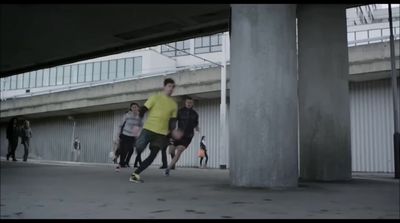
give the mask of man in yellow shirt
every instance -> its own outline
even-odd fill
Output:
[[[134,182],[143,182],[140,178],[139,174],[147,168],[154,160],[160,150],[168,148],[169,140],[167,136],[171,131],[172,138],[180,139],[184,133],[180,130],[176,129],[177,108],[177,104],[171,97],[175,87],[174,79],[168,78],[164,80],[164,86],[163,91],[157,94],[150,96],[140,111],[140,117],[143,117],[146,112],[148,112],[147,120],[145,122],[143,129],[136,142],[136,146],[137,154],[141,154],[150,142],[150,154],[134,172],[130,175],[129,181]]]

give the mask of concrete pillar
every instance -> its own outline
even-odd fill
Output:
[[[297,187],[298,174],[297,145],[297,85],[296,34],[296,5],[232,5],[231,61],[230,87],[230,115],[229,119],[230,159],[230,177],[232,185],[251,187]]]
[[[347,41],[346,14],[344,5],[298,5],[297,10],[298,15],[299,69],[299,109],[300,131],[300,177],[305,180],[328,181],[338,181],[351,179],[351,152],[350,129],[350,119],[348,77],[349,73]]]

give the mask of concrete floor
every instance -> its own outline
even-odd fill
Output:
[[[354,176],[352,182],[330,183],[300,182],[298,188],[282,190],[272,190],[260,188],[240,188],[229,186],[229,170],[181,168],[171,172],[171,176],[167,177],[163,176],[163,171],[155,167],[151,167],[142,174],[142,179],[146,182],[137,184],[127,181],[132,169],[124,169],[117,174],[111,165],[81,164],[35,161],[31,161],[27,163],[1,160],[1,219],[70,218],[139,218],[143,219],[166,218],[184,218],[191,219],[204,218],[211,219],[240,218],[305,219],[324,218],[399,219],[399,181],[385,175],[373,176],[362,174]]]

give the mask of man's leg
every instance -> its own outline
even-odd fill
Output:
[[[141,153],[137,153],[134,164],[134,167],[138,167],[142,164]]]
[[[160,150],[158,146],[150,146],[150,153],[148,157],[144,160],[143,161],[141,165],[134,171],[134,173],[139,174],[143,171],[150,165],[151,165],[154,160],[155,159],[157,155],[159,150]]]
[[[176,147],[176,151],[177,151],[174,157],[171,161],[165,172],[165,175],[169,175],[169,170],[174,168],[181,155],[186,148],[185,146],[181,145],[180,145]]]
[[[167,168],[168,164],[167,155],[166,149],[167,151],[167,146],[165,146],[165,147],[161,149],[162,157],[162,167],[161,165],[160,169],[164,169]]]

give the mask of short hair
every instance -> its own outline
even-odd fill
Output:
[[[193,100],[193,98],[189,96],[185,96],[184,98],[185,102],[187,100]]]
[[[130,109],[132,106],[133,105],[137,105],[135,106],[140,107],[138,103],[134,102],[132,102],[129,107]]]
[[[175,81],[171,78],[166,78],[164,81],[164,86],[165,86],[170,83],[173,84],[175,84]]]

